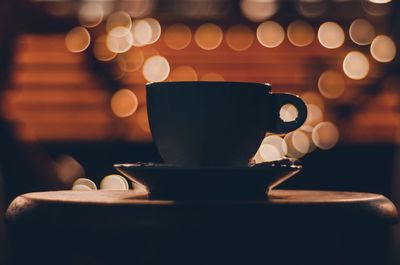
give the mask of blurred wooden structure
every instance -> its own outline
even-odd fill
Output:
[[[121,119],[113,115],[110,108],[111,91],[107,90],[94,74],[89,71],[85,54],[70,52],[65,48],[65,34],[47,35],[26,34],[18,36],[15,51],[15,55],[10,88],[6,95],[7,118],[20,122],[20,138],[24,140],[65,141],[122,140],[149,141],[151,137],[148,131],[137,125],[144,120],[137,115],[145,116],[145,82],[141,70],[126,74],[122,81],[137,94],[140,103],[138,111],[132,117]],[[179,51],[168,48],[163,41],[163,35],[156,44],[141,48],[146,58],[155,54],[159,54],[167,58],[173,71],[178,66],[186,65],[192,67],[200,77],[207,73],[212,72],[222,75],[225,80],[236,81],[267,82],[272,83],[274,91],[284,91],[300,94],[307,91],[318,92],[318,77],[323,71],[332,69],[343,72],[341,62],[350,48],[348,36],[344,46],[338,49],[332,50],[322,47],[316,38],[308,47],[295,47],[286,38],[280,46],[271,49],[261,46],[256,39],[248,50],[241,52],[233,51],[224,40],[218,49],[210,51],[201,50],[192,39],[188,47]],[[365,87],[371,85],[382,75],[382,64],[378,64],[369,56],[371,69],[367,79],[358,81],[345,78],[346,88],[344,95],[338,99],[325,101],[326,108],[325,119],[335,121],[341,131],[341,139],[348,142],[393,142],[399,126],[400,117],[397,111],[399,97],[395,90],[382,89],[378,95],[366,95]],[[354,115],[338,117],[335,111],[343,106],[351,105],[363,96],[368,97],[368,103],[363,105]]]

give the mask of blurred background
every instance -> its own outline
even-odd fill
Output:
[[[16,196],[25,192],[45,190],[68,189],[76,178],[85,176],[97,182],[106,175],[113,172],[112,163],[144,161],[161,162],[160,158],[152,141],[147,118],[145,87],[146,82],[195,80],[266,82],[272,84],[273,91],[299,94],[307,102],[309,118],[301,128],[286,135],[267,135],[254,158],[257,162],[277,160],[286,156],[300,158],[304,166],[304,171],[281,186],[289,188],[347,190],[381,193],[400,203],[400,155],[398,145],[400,138],[399,100],[400,84],[398,53],[400,37],[400,2],[387,0],[304,0],[290,1],[268,0],[185,0],[6,0],[0,2],[0,177],[3,209]],[[290,120],[296,118],[296,110],[288,104],[281,109],[281,119]]]

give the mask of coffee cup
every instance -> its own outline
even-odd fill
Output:
[[[266,132],[279,133],[287,133],[300,127],[307,118],[307,109],[305,103],[295,95],[283,93],[272,93],[270,84],[243,82],[231,82],[185,81],[183,82],[164,82],[150,83],[146,85],[147,103],[149,122],[152,136],[161,156],[166,164],[190,168],[208,167],[234,167],[247,166],[249,160],[256,152]],[[286,122],[280,118],[280,108],[287,104],[292,104],[297,110],[297,119]]]

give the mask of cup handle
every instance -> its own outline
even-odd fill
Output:
[[[285,133],[296,130],[298,128],[303,125],[307,117],[307,108],[303,100],[299,97],[295,95],[283,93],[269,93],[268,98],[271,98],[272,108],[272,113],[275,113],[276,116],[274,118],[272,124],[270,124],[270,128],[267,128],[267,131],[280,134],[281,133]],[[280,117],[280,110],[282,106],[287,105],[285,104],[290,104],[294,106],[297,110],[298,114],[295,120],[287,122],[283,121]]]

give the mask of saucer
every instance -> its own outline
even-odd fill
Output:
[[[294,175],[299,172],[302,168],[298,160],[294,159],[285,159],[277,161],[238,167],[193,168],[187,168],[173,165],[149,163],[115,164],[114,168],[134,182],[145,185],[149,191],[149,197],[152,199],[172,199],[176,200],[195,199],[265,199],[270,190]]]

